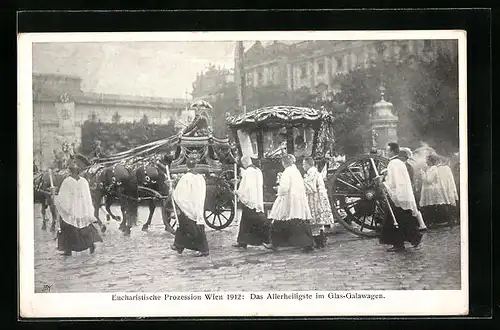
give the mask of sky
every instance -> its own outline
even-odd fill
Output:
[[[192,90],[192,84],[195,80],[197,74],[206,68],[209,64],[229,68],[234,68],[234,41],[223,42],[219,41],[215,42],[204,41],[199,42],[86,42],[70,43],[66,42],[40,43],[33,43],[33,73],[52,73],[74,75],[82,78],[82,91],[89,92],[142,96],[176,98],[187,98]],[[254,42],[244,42],[245,49],[249,48]]]

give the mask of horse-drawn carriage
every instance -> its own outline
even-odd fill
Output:
[[[103,231],[107,228],[100,220],[99,215],[101,206],[105,206],[108,221],[112,218],[121,222],[120,229],[130,235],[130,230],[137,222],[139,204],[146,203],[149,207],[149,215],[147,221],[142,225],[142,230],[148,230],[156,207],[161,206],[164,229],[174,234],[176,223],[170,195],[170,182],[175,185],[181,174],[186,172],[186,160],[193,151],[199,155],[199,161],[196,168],[198,172],[203,174],[207,183],[205,217],[207,225],[218,230],[227,227],[232,221],[235,215],[234,201],[230,182],[234,177],[234,166],[236,159],[228,139],[219,139],[212,136],[210,114],[211,106],[205,102],[195,102],[189,107],[197,113],[192,123],[176,135],[102,158],[89,160],[82,156],[78,157],[83,163],[84,168],[81,174],[89,181],[95,210],[95,216]],[[45,230],[47,221],[46,208],[50,207],[52,215],[52,223],[51,230],[55,230],[56,220],[56,212],[50,191],[50,186],[59,187],[65,177],[69,175],[69,171],[63,167],[34,174],[34,184],[35,202],[42,202],[43,229]],[[114,215],[111,209],[111,204],[119,204],[122,216]]]
[[[137,218],[138,203],[147,202],[151,212],[142,229],[147,230],[157,206],[161,206],[165,230],[174,233],[176,224],[171,200],[170,191],[181,174],[186,172],[186,159],[193,151],[199,155],[198,172],[203,174],[207,183],[205,210],[205,222],[211,228],[220,230],[230,225],[235,217],[234,181],[238,159],[236,153],[254,158],[264,177],[264,203],[266,211],[270,209],[275,198],[278,175],[282,170],[280,157],[284,152],[296,155],[299,169],[303,157],[313,157],[318,169],[323,172],[335,220],[348,230],[358,235],[372,237],[377,235],[385,213],[384,198],[373,179],[387,167],[388,159],[372,154],[359,156],[348,160],[336,170],[329,169],[327,155],[332,148],[334,142],[331,130],[335,120],[327,111],[293,106],[279,106],[262,108],[227,118],[226,122],[236,141],[238,151],[232,147],[228,138],[220,139],[212,137],[210,115],[211,106],[205,102],[199,102],[190,106],[196,110],[195,120],[182,132],[172,137],[132,149],[88,164],[83,174],[90,182],[94,197],[97,220],[103,197],[110,217],[122,220],[112,214],[109,206],[114,201],[120,204],[123,216],[121,227],[125,233],[129,233]],[[43,190],[42,180],[35,185],[36,189]]]

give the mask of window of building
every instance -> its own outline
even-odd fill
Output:
[[[257,73],[257,76],[259,84],[263,84],[264,82],[264,75],[263,70],[259,70]]]
[[[353,52],[350,56],[350,69],[354,69],[357,65],[358,64],[357,61],[357,57]]]
[[[343,72],[343,59],[340,57],[336,59],[337,65],[337,71],[341,72],[342,70]]]
[[[249,86],[253,86],[253,73],[250,73],[246,74],[246,84]]]
[[[364,68],[368,68],[370,65],[370,54],[367,52],[364,53],[363,62]]]
[[[299,69],[300,71],[300,78],[302,79],[306,79],[308,76],[307,64],[302,64]]]
[[[401,53],[403,54],[407,54],[409,50],[409,44],[405,42],[401,44]]]
[[[279,70],[277,65],[275,65],[270,68],[270,81],[275,84],[276,84],[280,81],[278,81]]]
[[[430,40],[424,40],[424,51],[426,51],[430,50],[432,43],[432,41]]]
[[[320,76],[321,75],[325,73],[325,64],[324,60],[321,60],[317,62],[317,72]]]

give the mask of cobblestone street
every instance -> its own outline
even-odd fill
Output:
[[[295,248],[283,249],[278,252],[267,251],[262,247],[250,247],[242,252],[231,246],[235,241],[238,226],[234,223],[223,231],[207,230],[207,236],[210,247],[210,256],[206,258],[194,258],[189,250],[180,255],[169,249],[174,237],[163,230],[159,208],[156,212],[148,232],[141,232],[142,223],[133,228],[131,237],[125,237],[118,229],[118,222],[112,220],[107,224],[108,230],[102,235],[104,242],[98,243],[94,256],[87,251],[74,253],[72,257],[64,257],[57,251],[53,233],[41,231],[40,205],[35,205],[35,291],[40,293],[45,285],[50,285],[50,292],[157,292],[180,291],[248,291],[293,290],[409,290],[460,289],[460,227],[442,228],[427,232],[424,236],[422,244],[418,249],[409,248],[406,252],[398,254],[386,252],[387,246],[380,245],[377,239],[362,239],[342,230],[329,237],[327,248],[306,255]],[[147,217],[147,209],[139,209],[140,222],[144,222]],[[105,218],[101,211],[101,220]]]

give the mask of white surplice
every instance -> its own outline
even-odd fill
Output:
[[[389,162],[387,169],[387,174],[384,182],[383,183],[389,196],[394,203],[396,207],[400,207],[404,210],[411,210],[413,216],[418,217],[418,213],[419,213],[415,199],[410,178],[406,166],[403,161],[394,156]]]
[[[63,221],[77,228],[82,228],[86,227],[95,221],[94,213],[94,209],[88,182],[85,178],[81,177],[77,180],[71,176],[68,176],[62,183],[57,196],[55,196],[54,202],[57,210]]]
[[[420,199],[420,206],[443,205],[456,205],[456,200],[458,200],[458,196],[454,179],[453,174],[448,166],[441,165],[439,166],[432,166],[428,168],[425,174],[422,187]]]
[[[454,206],[456,205],[456,201],[459,199],[453,173],[451,169],[448,165],[439,165],[437,167],[439,176],[438,177],[444,192],[446,199],[447,203]]]
[[[263,176],[261,170],[255,167],[251,166],[241,170],[242,178],[236,193],[240,202],[249,208],[254,209],[258,212],[264,212],[263,193]]]
[[[173,192],[174,201],[184,214],[190,219],[197,222],[197,224],[205,224],[204,217],[204,208],[206,193],[206,185],[204,177],[200,174],[196,174],[188,172],[181,177]]]
[[[311,214],[306,195],[306,192],[303,179],[299,171],[295,165],[291,165],[284,170],[281,176],[278,188],[277,198],[274,203],[269,215],[269,218],[275,220],[289,220],[294,219],[307,220],[311,220]]]

